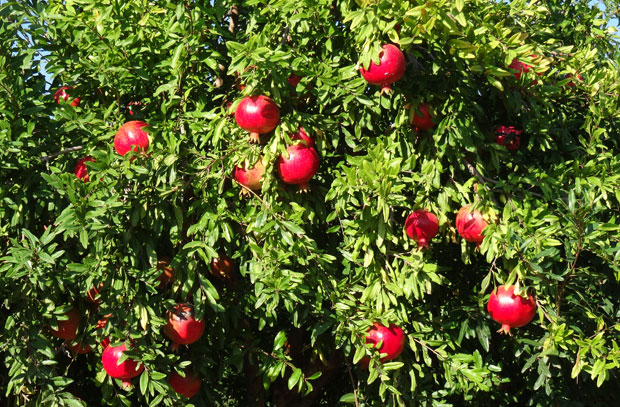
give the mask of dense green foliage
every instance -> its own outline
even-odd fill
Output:
[[[202,390],[192,401],[197,406],[580,406],[619,405],[620,327],[620,175],[618,39],[605,14],[585,1],[345,0],[210,0],[7,0],[0,8],[0,404],[34,406],[183,405],[183,398],[170,389],[166,377],[174,370],[191,369],[203,377]],[[299,126],[316,137],[320,166],[306,195],[279,181],[275,163]],[[512,283],[536,295],[539,310],[531,323],[503,337],[484,306],[494,286]],[[280,108],[281,124],[258,145],[251,145],[231,114],[244,95],[268,94]],[[389,42],[399,44],[408,58],[405,76],[383,95],[360,76],[359,67],[377,59],[380,46]],[[187,299],[208,327],[200,340],[174,353],[162,331],[168,309]],[[132,340],[130,356],[142,360],[147,370],[125,390],[102,369],[100,340],[107,335],[115,343]],[[399,359],[384,364],[362,337],[374,321],[402,326],[408,338]],[[151,141],[147,154],[117,155],[112,145],[116,131],[127,120],[146,120]],[[480,249],[458,237],[455,226],[456,211],[468,202],[484,212],[490,222]],[[405,217],[421,207],[438,216],[441,230],[425,251],[404,233]],[[92,346],[90,354],[74,355],[49,332],[72,306],[82,314],[77,339]],[[254,164],[261,156],[267,170],[260,191],[244,198],[232,176],[235,165]],[[503,125],[525,130],[515,154],[495,142],[494,128]],[[223,281],[210,274],[210,262],[223,252],[233,259],[239,274]],[[431,105],[436,127],[419,133],[409,124],[419,102]],[[157,259],[170,256],[176,279],[169,287],[158,289]],[[54,101],[54,92],[65,84],[71,97],[81,97],[79,108]],[[72,174],[77,159],[90,155],[88,183]],[[534,67],[517,81],[508,66],[515,58]],[[98,307],[85,300],[86,292],[102,282]],[[365,354],[374,355],[368,370],[357,363]],[[303,78],[294,89],[287,80],[293,72]],[[112,313],[103,329],[94,328],[98,320]]]

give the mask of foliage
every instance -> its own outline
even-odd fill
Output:
[[[90,405],[182,405],[184,398],[171,390],[166,379],[172,371],[194,370],[203,378],[202,390],[191,402],[199,406],[373,406],[606,405],[620,402],[615,386],[620,364],[620,247],[619,230],[620,176],[618,39],[607,15],[585,1],[313,0],[208,0],[7,0],[0,5],[0,295],[0,400],[9,405],[83,406]],[[299,126],[316,137],[321,164],[307,195],[279,182],[275,164]],[[530,324],[505,337],[493,332],[499,327],[484,309],[492,288],[505,283],[536,294],[538,314]],[[281,123],[262,146],[250,145],[231,115],[243,95],[268,94],[280,106]],[[378,51],[385,42],[398,43],[407,56],[407,71],[389,96],[363,81],[358,68],[378,59]],[[208,326],[201,340],[174,353],[162,331],[169,308],[181,301],[191,301]],[[133,342],[131,356],[147,366],[132,389],[123,389],[102,370],[100,341],[108,335],[113,343]],[[374,321],[401,326],[407,335],[406,349],[397,360],[380,364],[379,354],[364,344],[364,334]],[[126,120],[146,120],[152,144],[146,153],[115,154],[112,141],[117,130]],[[458,237],[454,225],[456,211],[471,202],[491,221],[480,249]],[[404,219],[420,207],[437,214],[441,231],[422,252],[404,233]],[[50,331],[72,306],[82,313],[77,340],[92,347],[90,354],[74,355]],[[261,155],[267,168],[261,191],[244,198],[231,176],[235,165],[255,162]],[[524,129],[520,148],[513,154],[495,142],[494,128],[503,125]],[[430,104],[436,128],[417,134],[409,124],[418,103]],[[209,272],[211,261],[225,252],[238,267],[238,275],[222,282]],[[169,287],[159,288],[157,261],[170,256],[176,279]],[[72,175],[77,159],[91,154],[88,183]],[[53,93],[65,84],[81,104],[54,103]],[[508,66],[516,58],[534,68],[516,80]],[[98,306],[87,302],[84,295],[102,282]],[[373,358],[367,371],[357,363],[366,354]],[[286,80],[294,73],[302,78],[294,89]],[[102,330],[95,325],[104,315],[110,317]]]

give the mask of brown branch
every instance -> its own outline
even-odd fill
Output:
[[[356,407],[359,407],[359,402],[357,394],[357,389],[355,385],[354,380],[351,369],[351,366],[349,360],[345,358],[346,367],[348,372],[351,383],[353,390],[354,398]]]
[[[45,156],[41,157],[40,160],[44,162],[48,162],[51,159],[63,154],[68,153],[75,151],[79,151],[79,150],[83,149],[83,146],[73,146],[75,147],[70,147],[55,153]]]

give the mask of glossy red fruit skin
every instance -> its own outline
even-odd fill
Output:
[[[172,312],[168,312],[168,320],[166,325],[163,330],[165,335],[173,342],[172,348],[176,350],[180,344],[190,344],[196,342],[203,334],[205,326],[205,322],[202,320],[199,321],[195,319],[193,309],[189,304],[179,303],[174,308]]]
[[[300,126],[298,132],[292,134],[291,137],[292,140],[302,140],[304,144],[310,147],[314,147],[315,145],[315,137],[312,135],[308,135],[306,131],[301,127]]]
[[[405,229],[408,236],[412,239],[418,242],[419,247],[422,248],[428,246],[428,242],[438,233],[439,227],[439,223],[437,217],[432,213],[422,209],[415,211],[408,216],[405,223]]]
[[[518,80],[520,79],[523,72],[527,73],[532,66],[529,65],[521,62],[516,59],[513,59],[513,60],[509,66],[509,68],[518,71],[513,73],[514,77]]]
[[[141,128],[148,127],[148,124],[142,121],[129,121],[121,126],[115,136],[114,141],[114,146],[116,151],[119,155],[123,156],[132,150],[137,152],[140,151],[146,151],[149,146],[149,142],[148,133]]]
[[[74,170],[76,177],[81,179],[85,182],[89,182],[89,177],[87,167],[84,163],[88,161],[92,162],[96,162],[96,159],[91,156],[86,156],[88,157],[81,158],[76,164]]]
[[[515,151],[519,148],[520,144],[520,135],[522,134],[522,130],[518,130],[511,126],[500,126],[495,130],[496,138],[496,143],[505,147],[510,151]]]
[[[382,345],[378,350],[380,354],[388,354],[379,360],[382,362],[390,361],[397,358],[403,351],[405,344],[405,336],[402,328],[394,324],[391,324],[387,327],[376,321],[368,331],[365,340],[367,344],[373,344],[376,348],[376,344],[382,341]],[[361,361],[362,366],[367,367],[369,362],[369,357],[364,357]]]
[[[186,373],[184,377],[177,373],[173,371],[169,378],[169,383],[174,390],[178,393],[183,395],[188,398],[192,398],[194,396],[199,392],[202,382],[200,378],[194,374]]]
[[[319,158],[316,150],[312,147],[307,146],[303,144],[295,144],[287,148],[288,158],[284,155],[280,156],[277,163],[278,172],[283,182],[290,184],[298,185],[300,191],[304,191],[309,189],[308,183],[317,171],[319,166]]]
[[[59,338],[67,340],[74,340],[77,334],[77,330],[81,317],[80,313],[75,309],[70,309],[65,315],[69,318],[66,320],[58,321],[58,331],[50,328],[51,334]]]
[[[411,125],[416,132],[429,130],[434,127],[435,123],[433,122],[432,117],[429,111],[429,106],[426,104],[419,104],[413,116]]]
[[[502,325],[498,332],[508,334],[510,334],[510,329],[521,327],[529,323],[533,318],[536,312],[537,306],[533,296],[529,293],[527,299],[514,295],[515,286],[511,286],[507,287],[502,285],[492,292],[487,303],[487,310],[490,314],[491,318]]]
[[[488,224],[484,219],[482,215],[478,210],[470,211],[470,204],[464,206],[458,211],[456,219],[456,227],[457,231],[466,241],[475,242],[479,247],[484,238],[482,231]]]
[[[65,101],[67,101],[70,97],[70,95],[65,91],[68,89],[72,89],[72,87],[67,86],[63,86],[56,91],[54,95],[54,99],[57,104],[61,103],[60,102],[60,98],[61,98]],[[80,105],[81,99],[79,98],[74,98],[70,104],[71,107],[76,107]]]
[[[259,135],[271,132],[278,125],[280,118],[279,108],[272,99],[266,96],[260,95],[259,96],[245,97],[239,104],[235,112],[235,119],[238,125],[245,130],[250,132],[250,142],[258,142]]]
[[[363,66],[360,70],[362,77],[369,83],[373,85],[380,85],[382,88],[382,92],[391,91],[390,85],[395,82],[401,79],[405,72],[406,66],[406,61],[403,52],[396,46],[392,44],[385,44],[382,48],[379,58],[379,66],[371,62],[367,71]]]
[[[288,83],[291,87],[296,88],[300,81],[301,81],[302,77],[297,75],[294,73],[292,73],[287,80]]]
[[[141,374],[144,369],[144,365],[132,359],[127,359],[118,365],[118,361],[127,348],[124,343],[119,346],[114,347],[112,346],[107,346],[102,353],[102,365],[107,374],[113,378],[122,380],[124,386],[130,385],[130,380],[135,377]]]
[[[237,182],[242,185],[251,190],[256,191],[260,191],[262,184],[262,179],[265,172],[265,168],[262,162],[262,157],[254,165],[251,169],[243,168],[236,166],[234,172],[234,177]]]

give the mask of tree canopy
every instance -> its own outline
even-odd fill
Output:
[[[223,0],[10,0],[0,2],[0,373],[0,403],[29,406],[157,405],[236,406],[596,406],[617,403],[620,357],[620,173],[618,37],[610,21],[618,18],[619,2],[551,0],[530,1],[442,0]],[[514,288],[513,298],[536,309],[530,323],[507,322],[486,310],[501,286]],[[127,350],[117,362],[144,366],[127,387],[102,364],[102,352],[124,343]],[[382,90],[383,80],[371,84],[360,70],[388,69],[386,43],[404,56],[404,74]],[[204,331],[195,342],[170,341],[172,316],[204,322]],[[387,336],[366,344],[373,325],[403,329],[405,349],[391,357]],[[199,378],[203,386],[189,401],[168,378],[175,375]],[[256,118],[265,101],[239,108],[244,97],[266,95],[277,108]],[[435,215],[439,233],[430,237],[433,219],[418,224],[410,215],[418,209]],[[118,130],[129,120],[134,122],[129,140]],[[510,335],[494,332],[503,325],[511,326]],[[250,143],[250,133],[261,133],[257,143]]]

